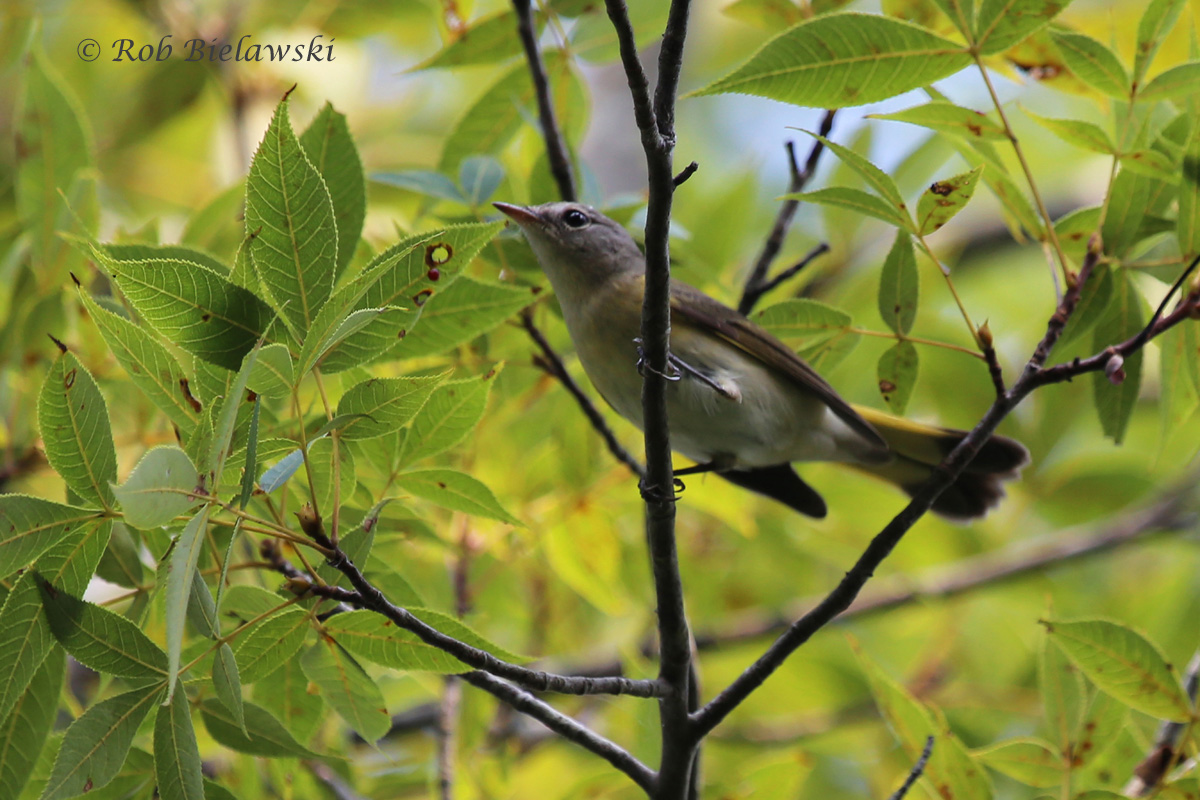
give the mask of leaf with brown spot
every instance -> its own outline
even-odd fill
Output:
[[[917,228],[921,235],[927,235],[939,229],[964,208],[973,195],[983,169],[981,165],[972,170],[932,184],[922,195],[918,203],[917,214]]]

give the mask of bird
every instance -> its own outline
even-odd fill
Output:
[[[850,404],[793,350],[747,317],[688,284],[672,279],[670,286],[671,327],[666,398],[671,448],[696,463],[676,475],[712,472],[734,484],[777,501],[809,517],[822,518],[829,512],[824,498],[795,472],[794,462],[835,461],[881,479],[913,495],[943,459],[966,435],[965,431],[922,424],[872,408]],[[646,272],[645,257],[627,229],[590,206],[568,201],[526,206],[499,202],[492,204],[516,224],[527,239],[561,306],[563,318],[583,369],[606,403],[640,429],[643,425],[640,324]],[[984,516],[1004,495],[1004,482],[1016,477],[1029,460],[1027,448],[1012,438],[994,435],[965,470],[933,503],[932,510],[944,518],[963,522]]]

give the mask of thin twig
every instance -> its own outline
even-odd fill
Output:
[[[766,292],[778,285],[778,281],[768,284],[767,276],[770,268],[779,254],[800,202],[794,199],[784,200],[776,219],[751,272],[747,280],[737,309],[743,314],[748,314]],[[824,148],[824,142],[819,139],[814,142],[802,169],[798,166],[794,143],[790,141],[786,143],[789,164],[790,178],[787,193],[792,194],[800,192],[812,177]],[[827,138],[831,131],[836,110],[826,110],[820,126],[820,135]]]
[[[820,243],[800,260],[791,266],[772,277],[762,284],[758,291],[758,297],[764,295],[793,277],[805,268],[814,260],[830,250],[828,243]]]
[[[930,735],[927,739],[919,759],[913,766],[903,784],[890,796],[889,800],[903,800],[913,786],[922,774],[931,756],[934,745],[934,736]]]
[[[553,348],[533,320],[531,309],[527,308],[521,313],[521,325],[542,352],[542,365],[552,375],[559,380],[576,401],[585,415],[599,434],[614,457],[641,478],[645,476],[644,467],[622,446],[598,409],[574,379],[569,375],[561,358]]]
[[[1149,795],[1163,780],[1179,760],[1179,756],[1182,751],[1177,749],[1177,745],[1182,735],[1191,723],[1175,722],[1168,721],[1161,724],[1149,754],[1134,770],[1134,775],[1122,790],[1124,796],[1138,798]],[[1200,684],[1200,649],[1194,653],[1186,671],[1185,687],[1188,696],[1194,706]]]
[[[688,180],[698,170],[699,166],[696,161],[692,161],[678,174],[673,179],[673,186],[677,188]]]
[[[537,671],[506,662],[488,653],[440,632],[420,620],[405,609],[391,603],[340,550],[336,549],[327,563],[347,577],[354,591],[335,586],[313,587],[312,593],[357,605],[384,615],[398,626],[415,634],[425,642],[448,653],[469,666],[492,673],[532,690],[576,694],[598,694],[627,695],[644,698],[661,696],[666,691],[659,681],[630,679],[622,677],[572,677]]]
[[[565,201],[575,201],[577,195],[571,167],[570,156],[557,120],[544,61],[538,46],[536,28],[530,0],[512,0],[518,23],[518,30],[534,85],[543,136],[545,143],[549,168],[558,188],[561,199]]]
[[[649,768],[621,747],[599,735],[525,691],[484,672],[471,672],[461,676],[465,681],[492,694],[518,711],[534,718],[567,740],[600,756],[629,777],[642,789],[653,796],[655,775]]]

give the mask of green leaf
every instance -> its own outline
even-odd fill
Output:
[[[926,235],[939,229],[965,207],[973,195],[974,191],[983,168],[982,164],[972,170],[932,184],[922,195],[918,203],[917,216],[917,226],[921,235]]]
[[[1025,115],[1069,144],[1094,152],[1110,155],[1116,152],[1116,147],[1107,133],[1095,124],[1081,120],[1048,118],[1033,113],[1025,109]]]
[[[121,677],[161,679],[167,670],[166,654],[133,623],[121,616],[94,604],[82,601],[62,591],[44,579],[39,584],[43,604],[51,631],[65,650],[81,663],[103,674]]]
[[[1170,68],[1153,78],[1138,95],[1137,99],[1145,101],[1175,100],[1184,98],[1194,95],[1196,86],[1200,84],[1200,61],[1193,61]]]
[[[881,355],[877,366],[878,388],[884,400],[896,414],[902,415],[910,398],[918,376],[919,366],[918,352],[911,342],[899,341]]]
[[[412,68],[413,71],[499,63],[520,54],[522,50],[521,41],[516,34],[517,28],[516,16],[510,8],[480,18],[454,33],[453,37],[439,50],[429,58]]]
[[[1047,24],[1070,4],[1071,0],[982,0],[977,17],[975,40],[983,56],[999,53],[1019,43]]]
[[[1100,320],[1105,318],[1113,299],[1115,283],[1111,268],[1106,264],[1100,264],[1095,267],[1089,280],[1084,286],[1077,306],[1058,340],[1056,347],[1064,347],[1092,329]]]
[[[973,756],[989,767],[1027,785],[1037,787],[1049,787],[1058,786],[1064,778],[1064,760],[1046,743],[1033,737],[1024,737],[1005,741],[993,746],[975,751]]]
[[[245,216],[247,233],[255,237],[249,248],[257,273],[275,310],[299,333],[307,331],[320,309],[330,298],[339,261],[339,244],[331,196],[320,173],[305,154],[288,121],[288,104],[286,97],[277,107],[269,128],[252,161],[248,178]],[[353,249],[353,243],[345,243],[345,247]]]
[[[858,658],[870,685],[872,695],[883,717],[911,760],[916,760],[930,735],[935,737],[934,747],[922,778],[936,788],[936,794],[954,799],[989,800],[992,796],[992,790],[986,774],[972,758],[959,739],[942,724],[936,722],[933,714],[907,690],[889,677],[874,663],[859,652]]]
[[[1129,74],[1115,53],[1102,43],[1084,34],[1063,30],[1053,30],[1050,35],[1071,72],[1082,81],[1107,96],[1122,99],[1129,99],[1131,87]]]
[[[961,45],[913,24],[887,17],[854,13],[840,13],[816,17],[798,24],[770,40],[742,66],[699,91],[700,95],[731,93],[751,94],[808,107],[846,107],[881,101],[947,77],[970,64],[970,58]]]
[[[470,667],[442,650],[425,643],[414,634],[399,628],[384,616],[366,610],[358,610],[332,616],[325,624],[326,632],[349,651],[363,658],[391,669],[407,671],[422,671],[446,674],[453,674],[468,671]]]
[[[169,558],[166,591],[166,630],[167,642],[169,695],[173,692],[174,684],[180,673],[186,615],[191,595],[191,583],[196,573],[200,554],[204,544],[210,505],[205,505],[191,518],[178,537]]]
[[[223,642],[218,649],[216,658],[214,659],[212,676],[214,688],[219,699],[230,712],[237,725],[245,732],[244,710],[240,677],[234,653],[227,643]]]
[[[336,111],[328,101],[298,140],[309,160],[319,173],[329,193],[333,208],[338,248],[334,281],[342,274],[353,255],[361,235],[366,212],[366,185],[363,166],[347,124],[346,116]]]
[[[397,172],[380,172],[372,173],[371,180],[431,197],[469,205],[469,202],[457,185],[451,178],[439,172],[424,170],[406,170]]]
[[[448,509],[497,520],[515,525],[523,524],[504,509],[485,485],[469,475],[451,469],[431,469],[404,473],[398,479],[399,484],[412,494]]]
[[[228,266],[207,252],[182,245],[111,242],[98,245],[113,261],[153,261],[164,259],[182,261],[197,264],[219,275],[225,275],[229,270]]]
[[[234,650],[241,678],[244,683],[253,683],[268,676],[299,651],[310,627],[307,614],[299,609],[288,608],[263,620],[241,635],[236,643]]]
[[[1146,149],[1122,154],[1118,157],[1123,168],[1169,183],[1176,183],[1180,181],[1179,168],[1168,156],[1158,150]]]
[[[128,526],[118,519],[111,522],[111,533],[107,547],[96,569],[96,576],[112,583],[132,589],[142,588],[145,573],[145,569],[140,559],[141,545],[140,536],[135,537]]]
[[[287,661],[266,680],[260,681],[254,686],[252,696],[259,705],[282,723],[285,728],[301,742],[309,741],[320,726],[325,716],[325,704],[320,693],[308,693],[309,681],[303,674],[295,658]]]
[[[847,187],[829,187],[815,191],[784,195],[782,199],[791,199],[843,208],[884,221],[903,229],[912,229],[912,224],[906,212],[900,210],[877,196],[858,189]]]
[[[884,322],[896,333],[905,334],[910,332],[916,315],[919,298],[919,276],[911,237],[906,231],[898,231],[893,245],[886,258],[881,272],[878,299],[878,308]]]
[[[851,330],[852,318],[845,312],[812,299],[800,299],[785,301],[768,307],[751,316],[754,321],[797,350],[815,368],[825,371],[830,370],[850,353],[857,344],[860,335]]]
[[[1173,327],[1157,338],[1161,355],[1160,380],[1161,384],[1160,397],[1161,440],[1164,445],[1172,439],[1200,405],[1200,345],[1200,331],[1197,326],[1185,323]]]
[[[113,485],[112,489],[124,513],[124,521],[133,527],[146,530],[166,526],[178,515],[183,514],[197,502],[186,494],[196,490],[199,476],[191,461],[183,450],[174,445],[151,448],[141,459],[123,485]]]
[[[1102,239],[1105,254],[1121,259],[1140,239],[1139,233],[1147,212],[1154,183],[1152,179],[1132,171],[1122,169],[1118,173],[1109,192],[1109,206],[1102,225]],[[1187,182],[1186,177],[1181,184],[1181,196],[1185,189]]]
[[[535,299],[527,288],[483,282],[469,277],[462,277],[443,292],[431,298],[420,317],[420,323],[406,338],[398,353],[408,358],[439,354],[465,343],[495,328]]]
[[[115,696],[95,704],[74,721],[68,729],[56,758],[50,778],[41,796],[41,800],[64,800],[105,786],[120,773],[139,725],[162,694],[163,685],[157,683]]]
[[[134,385],[171,419],[185,437],[192,432],[199,416],[199,405],[184,389],[187,377],[177,360],[150,332],[128,320],[101,307],[88,292],[80,288],[79,295],[88,313],[116,359],[126,371]]]
[[[790,0],[736,0],[720,9],[723,14],[740,21],[768,31],[776,31],[783,27],[789,27],[803,20],[801,9]]]
[[[95,182],[85,175],[94,164],[94,148],[80,103],[54,69],[40,47],[35,46],[27,61],[21,83],[15,129],[17,143],[15,173],[9,160],[9,181],[13,181],[17,215],[30,236],[30,265],[42,292],[61,286],[66,280],[68,271],[80,267],[84,260],[75,248],[59,236],[59,230],[69,230],[88,237],[94,230],[98,216]]]
[[[61,539],[45,552],[36,562],[36,566],[42,577],[69,594],[80,596],[85,592],[91,581],[96,567],[104,552],[110,536],[111,524],[102,520],[99,524],[79,526],[63,534]]]
[[[1007,173],[1005,165],[990,141],[977,139],[966,142],[953,141],[953,145],[968,163],[976,165],[981,161],[987,166],[983,173],[983,181],[1000,201],[1006,213],[1006,221],[1018,241],[1023,241],[1023,230],[1035,238],[1040,238],[1043,227],[1042,220],[1023,191]]]
[[[1043,637],[1039,650],[1038,667],[1038,684],[1045,711],[1044,720],[1059,753],[1067,753],[1081,724],[1087,700],[1086,687],[1080,672],[1066,657],[1062,650],[1047,637]]]
[[[870,114],[869,118],[906,122],[965,139],[1004,140],[1008,138],[1002,126],[983,113],[946,102],[939,101],[888,114]]]
[[[93,251],[136,310],[159,334],[185,351],[213,364],[235,371],[244,357],[266,330],[272,319],[270,308],[248,291],[230,282],[227,278],[196,263],[173,259],[126,261],[117,260],[99,250]]]
[[[975,0],[933,0],[938,7],[955,26],[963,36],[970,39],[975,26]]]
[[[404,464],[411,464],[447,450],[465,439],[476,427],[483,415],[492,385],[503,365],[499,365],[480,376],[459,381],[446,382],[437,386],[414,417],[405,439],[403,460]]]
[[[490,156],[473,156],[463,160],[459,168],[459,184],[468,203],[473,206],[481,205],[491,198],[505,177],[505,170],[498,160]]]
[[[214,697],[201,702],[200,710],[206,729],[216,742],[239,752],[269,757],[286,757],[290,756],[315,757],[319,755],[299,744],[285,728],[271,714],[261,707],[249,702],[245,703],[245,717],[248,734],[243,733],[226,708]]]
[[[205,800],[201,760],[191,718],[190,707],[186,693],[178,686],[169,703],[159,707],[156,716],[153,736],[155,769],[159,796],[164,800]]]
[[[43,610],[37,572],[27,569],[16,582],[8,595],[0,612],[0,702],[0,719],[7,718],[23,697],[39,669],[53,648],[54,638]]]
[[[247,379],[247,387],[257,394],[272,399],[280,399],[288,396],[296,381],[291,356],[286,345],[278,343],[264,346],[260,349],[254,365]]]
[[[1200,124],[1194,124],[1182,161],[1182,177],[1179,189],[1176,231],[1181,253],[1186,261],[1200,252]]]
[[[107,406],[93,377],[71,352],[62,352],[51,366],[42,385],[38,403],[38,421],[47,459],[69,489],[89,503],[111,510],[114,500],[110,484],[117,479],[116,458]]]
[[[348,440],[374,438],[399,429],[411,421],[424,405],[433,391],[443,382],[444,376],[414,376],[394,378],[371,378],[352,387],[344,393],[337,407],[337,415],[363,415],[347,422],[341,430],[341,436]]]
[[[822,136],[805,131],[832,150],[844,164],[856,173],[882,198],[899,212],[900,217],[907,219],[908,211],[904,200],[894,180],[866,158],[853,150],[838,144]]]
[[[1115,386],[1102,371],[1093,375],[1093,394],[1104,434],[1112,438],[1115,444],[1121,443],[1138,398],[1141,384],[1141,367],[1144,354],[1140,350],[1124,360],[1124,379]],[[1107,314],[1097,322],[1093,335],[1093,349],[1097,352],[1131,338],[1140,331],[1144,324],[1142,301],[1127,273],[1115,278],[1114,298]]]
[[[317,509],[326,515],[334,506],[334,442],[332,438],[324,437],[310,443],[308,453],[309,470],[312,478],[311,493]],[[342,445],[338,448],[340,459],[339,472],[339,494],[341,505],[345,503],[354,492],[356,471],[353,456],[348,447]]]
[[[31,776],[55,720],[66,667],[65,652],[53,648],[34,673],[26,689],[17,700],[10,713],[0,717],[0,768],[0,800],[15,800]]]
[[[393,306],[371,309],[360,309],[352,312],[334,335],[330,347],[324,351],[317,364],[325,372],[334,373],[360,366],[380,359],[403,340],[420,316],[420,305],[405,308]],[[425,302],[423,296],[418,302]]]
[[[236,615],[244,621],[248,621],[253,618],[269,614],[280,609],[285,604],[285,599],[280,595],[257,586],[246,584],[234,584],[224,594],[224,601],[220,608],[221,612]]]
[[[321,691],[324,698],[339,716],[368,743],[373,743],[384,736],[392,725],[382,693],[376,684],[354,658],[329,637],[323,636],[304,653],[299,662],[303,672]]]
[[[1159,649],[1142,635],[1123,625],[1103,620],[1058,621],[1042,620],[1048,633],[1067,655],[1098,688],[1131,707],[1154,717],[1181,722],[1188,720],[1191,713],[1191,704],[1180,683],[1177,670],[1167,662]]]
[[[257,362],[257,357],[260,350],[256,348],[246,355],[238,372],[233,377],[220,401],[219,413],[216,419],[211,447],[204,464],[201,465],[201,472],[205,474],[208,486],[215,492],[232,448],[239,421],[247,423],[249,414],[241,414],[246,408],[247,384]]]
[[[1076,735],[1070,750],[1073,768],[1101,768],[1103,762],[1123,733],[1128,733],[1129,708],[1125,704],[1102,691],[1095,691],[1076,730]]]
[[[216,604],[210,589],[197,569],[194,574],[190,585],[191,589],[186,611],[188,621],[196,632],[205,637],[215,640],[220,636],[220,625],[217,617]]]
[[[98,512],[54,503],[40,498],[13,494],[0,495],[0,577],[7,577],[17,570],[33,562],[73,529],[98,520]]]
[[[1176,22],[1187,0],[1149,0],[1139,24],[1134,60],[1133,81],[1135,85],[1141,85],[1149,67],[1160,46]]]
[[[231,253],[243,239],[244,225],[242,220],[245,197],[244,181],[239,180],[217,194],[204,206],[191,215],[181,236],[181,244],[213,253]]]

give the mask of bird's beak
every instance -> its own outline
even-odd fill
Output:
[[[543,222],[541,218],[532,208],[500,202],[494,202],[493,206],[506,215],[520,226],[525,227],[531,225],[539,225]]]

